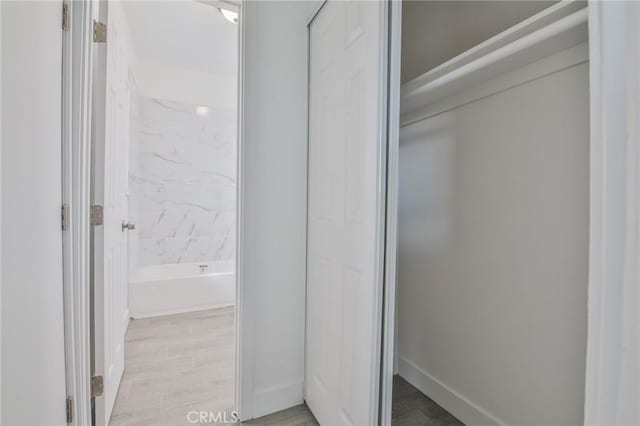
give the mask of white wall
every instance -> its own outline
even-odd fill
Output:
[[[584,62],[561,70],[550,70],[548,75],[453,108],[401,129],[398,278],[398,311],[399,373],[468,424],[582,425],[586,336],[589,198],[589,127],[588,64]]]
[[[187,68],[136,59],[132,64],[136,83],[141,96],[207,106],[215,108],[237,110],[237,78],[231,78]]]
[[[61,1],[41,2],[2,2],[2,124],[2,221],[1,225],[2,241],[2,425],[65,425],[65,390],[60,212],[61,196]]]
[[[241,273],[240,284],[243,295],[240,322],[243,344],[239,368],[243,393],[240,397],[241,417],[246,418],[259,416],[303,402],[304,353],[306,228],[306,164],[307,128],[306,124],[307,54],[306,21],[309,2],[243,2],[244,47],[243,58],[245,72],[243,140],[242,152],[244,163],[241,172],[241,211],[244,225],[240,237],[242,249],[239,257],[245,269]]]

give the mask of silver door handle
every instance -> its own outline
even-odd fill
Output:
[[[134,230],[135,228],[135,223],[127,223],[123,221],[121,227],[123,232],[126,230]]]

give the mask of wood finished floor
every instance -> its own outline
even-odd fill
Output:
[[[401,377],[396,375],[393,382],[392,423],[393,426],[416,426],[420,425],[439,426],[443,426],[464,425],[460,421]]]
[[[127,331],[125,346],[125,370],[110,421],[110,426],[171,426],[194,425],[186,418],[189,411],[224,412],[229,416],[233,409],[234,390],[234,309],[225,308],[136,320],[132,320]],[[459,421],[400,377],[396,376],[394,380],[392,422],[393,426],[415,426],[422,425],[437,426],[462,425]],[[257,426],[310,426],[319,424],[304,404],[242,424]],[[194,424],[216,424],[203,422]]]
[[[234,308],[230,307],[183,314],[171,315],[131,321],[125,339],[125,369],[110,423],[113,426],[172,426],[191,425],[186,416],[189,411],[232,411],[234,402],[234,362]]]

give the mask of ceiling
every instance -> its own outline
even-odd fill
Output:
[[[229,77],[235,77],[237,70],[237,57],[238,45],[237,40],[238,26],[226,20],[219,11],[217,7],[192,0],[180,1],[124,1],[123,5],[135,54],[138,60],[159,63]]]

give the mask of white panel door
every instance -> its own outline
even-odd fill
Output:
[[[98,54],[106,54],[106,63],[98,62],[97,73],[106,72],[106,76],[98,76],[97,80],[103,80],[103,97],[95,102],[102,102],[105,110],[96,114],[96,144],[94,156],[94,204],[103,205],[104,224],[94,228],[94,272],[95,276],[94,309],[95,333],[94,349],[95,353],[95,374],[104,376],[104,394],[95,400],[96,425],[108,425],[124,367],[124,337],[128,318],[127,303],[128,270],[127,259],[127,233],[122,226],[127,217],[127,207],[130,91],[128,81],[128,67],[125,47],[120,37],[119,22],[114,19],[109,21],[107,43],[97,49],[107,49]]]
[[[305,384],[305,400],[321,425],[371,425],[377,422],[380,343],[381,275],[383,222],[385,129],[386,119],[385,74],[386,2],[351,1],[347,2],[329,0],[310,24],[310,77],[307,287],[307,318]]]

